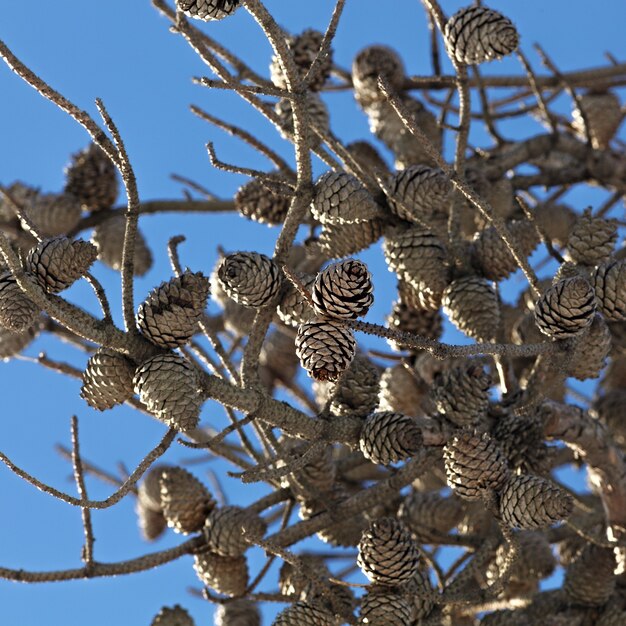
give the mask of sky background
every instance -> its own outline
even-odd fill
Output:
[[[25,4],[0,0],[0,36],[27,65],[73,102],[98,118],[93,99],[101,97],[121,132],[136,173],[142,200],[181,197],[181,186],[169,178],[174,172],[198,181],[219,197],[230,198],[246,178],[211,169],[204,145],[214,140],[219,158],[251,167],[268,168],[266,163],[245,146],[195,117],[188,108],[192,103],[252,131],[291,161],[294,149],[236,95],[191,85],[190,77],[209,73],[181,38],[168,32],[168,23],[144,0],[110,0],[106,3],[33,0]],[[53,450],[56,443],[69,444],[69,421],[72,413],[79,416],[83,457],[114,472],[118,461],[131,469],[163,437],[163,424],[123,407],[101,414],[92,410],[78,397],[79,383],[25,361],[0,362],[0,449],[19,465],[51,485],[75,494],[70,465]],[[148,624],[161,606],[178,602],[187,607],[199,624],[212,624],[211,606],[188,595],[186,587],[199,587],[189,556],[151,572],[111,579],[25,586],[0,580],[0,623],[14,626]],[[89,143],[85,131],[0,64],[0,185],[20,180],[48,192],[61,191],[64,181],[63,169],[71,154]],[[587,0],[529,0],[490,3],[512,19],[521,33],[522,48],[539,69],[531,44],[540,41],[562,71],[604,64],[606,50],[625,60],[626,4],[621,0],[604,0],[591,12]],[[0,566],[38,570],[78,567],[83,539],[79,510],[38,492],[0,465],[0,487],[4,511],[0,518]],[[171,275],[166,252],[166,242],[173,234],[186,234],[187,242],[181,246],[182,263],[209,274],[216,257],[216,247],[271,252],[278,232],[231,215],[217,216],[151,216],[140,219],[155,258],[154,267],[135,284],[137,303],[157,284]],[[409,74],[430,74],[429,45],[423,8],[417,0],[349,0],[334,43],[335,61],[347,69],[356,52],[369,43],[389,43],[401,53]],[[117,507],[93,513],[96,560],[119,561],[179,543],[183,538],[171,532],[151,547],[139,540],[133,498],[125,498]],[[271,51],[256,23],[241,9],[232,19],[206,25],[207,32],[245,59],[257,71],[266,74]],[[334,6],[329,0],[268,0],[267,5],[280,24],[293,33],[312,26],[323,30]],[[323,96],[330,109],[332,130],[345,141],[369,137],[367,121],[347,92]],[[367,319],[380,322],[391,306],[394,284],[383,266],[378,245],[362,256],[375,274],[376,303]],[[32,356],[45,349],[54,358],[84,365],[85,357],[56,342],[39,339],[25,353]],[[106,267],[97,267],[95,272],[108,288],[118,323],[120,319],[119,277]],[[242,504],[258,498],[262,490],[254,486],[241,490],[236,482],[223,480],[231,503]],[[508,60],[483,67],[486,73],[520,72],[515,61]],[[218,407],[206,404],[202,420],[216,427],[224,422]],[[88,487],[91,498],[105,498],[112,489],[89,477]],[[81,284],[66,293],[93,308],[93,296]],[[195,456],[175,444],[163,459],[174,463]],[[541,128],[532,122],[507,129],[511,135],[531,135]],[[206,481],[207,466],[222,476],[225,465],[213,463],[190,468]],[[569,199],[579,208],[600,198],[591,192]],[[517,275],[507,282],[510,298],[524,286]],[[441,4],[449,15],[464,4],[452,0]],[[448,330],[447,339],[458,342],[460,336]],[[316,174],[324,171],[316,161]]]

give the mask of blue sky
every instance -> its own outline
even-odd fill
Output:
[[[25,63],[63,94],[96,117],[94,98],[102,98],[123,136],[138,178],[141,199],[182,197],[180,186],[169,178],[175,172],[196,180],[221,197],[230,197],[245,178],[211,169],[204,145],[211,140],[223,160],[261,168],[268,165],[242,144],[194,117],[187,108],[193,103],[255,132],[289,160],[294,150],[263,120],[235,95],[191,85],[190,77],[208,73],[182,39],[168,32],[168,23],[153,10],[148,0],[111,0],[107,3],[31,0],[28,4],[0,1],[0,36]],[[162,424],[124,408],[97,415],[78,398],[79,383],[21,360],[0,364],[0,449],[17,463],[55,487],[74,493],[70,466],[54,452],[55,443],[69,444],[69,417],[76,413],[80,419],[84,457],[114,471],[119,460],[132,469],[144,454],[157,443],[164,431]],[[57,625],[148,624],[161,605],[179,602],[188,607],[199,625],[211,623],[211,607],[186,593],[187,586],[198,585],[188,557],[155,571],[116,579],[29,586],[0,581],[0,623],[21,626]],[[71,154],[89,143],[85,131],[0,65],[0,185],[20,180],[48,191],[59,191],[63,184],[63,168]],[[524,3],[492,2],[515,22],[522,34],[522,47],[538,69],[539,63],[531,44],[541,42],[562,71],[603,64],[605,50],[626,59],[626,41],[623,36],[626,6],[622,0],[604,0],[592,13],[586,0],[528,0]],[[0,465],[0,485],[5,512],[0,518],[0,566],[40,570],[79,567],[82,538],[80,512],[33,489]],[[233,216],[163,216],[142,218],[141,224],[155,256],[155,267],[136,283],[137,301],[170,273],[165,246],[169,237],[182,232],[188,238],[181,248],[182,264],[210,273],[219,243],[227,249],[271,251],[278,232]],[[334,46],[336,61],[348,68],[355,53],[367,43],[388,43],[404,57],[409,74],[429,73],[428,39],[423,11],[418,0],[349,0]],[[149,548],[139,540],[131,498],[114,508],[94,514],[97,560],[121,560],[179,543],[180,537],[172,533]],[[206,25],[207,32],[240,55],[257,71],[266,73],[272,51],[254,22],[243,10],[227,21]],[[324,28],[333,9],[330,0],[268,0],[267,6],[285,28],[296,33],[306,27]],[[346,141],[368,137],[367,121],[347,93],[325,95],[334,132]],[[363,255],[376,275],[376,303],[369,320],[381,321],[393,297],[393,284],[383,268],[378,247]],[[32,356],[45,349],[50,356],[80,364],[85,358],[60,343],[40,340],[26,352]],[[119,322],[119,282],[115,273],[101,266],[96,273],[107,286]],[[245,503],[259,496],[255,486],[240,490],[234,481],[224,481],[231,503]],[[507,60],[484,67],[488,73],[518,72],[516,62]],[[88,485],[91,498],[107,497],[111,489],[90,478]],[[171,463],[190,458],[191,454],[175,445],[164,458]],[[223,422],[217,408],[207,405],[202,417],[214,426]],[[580,208],[599,197],[591,192],[571,199]],[[539,132],[539,125],[527,124],[510,131],[526,134]],[[75,299],[92,296],[80,285],[67,293]],[[463,4],[456,1],[442,3],[449,14]],[[512,291],[524,286],[516,276],[509,282]],[[193,471],[206,480],[205,466],[194,466]],[[218,473],[222,476],[225,465],[211,463]]]

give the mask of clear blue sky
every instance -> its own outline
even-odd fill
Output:
[[[230,197],[245,178],[212,170],[203,145],[213,139],[221,159],[254,167],[267,167],[250,150],[194,117],[187,108],[192,102],[256,132],[289,159],[292,147],[234,95],[193,86],[189,77],[208,73],[182,39],[168,32],[167,22],[152,9],[148,0],[110,0],[106,3],[33,0],[27,3],[0,1],[0,37],[38,74],[82,108],[97,116],[93,98],[102,97],[121,132],[137,174],[141,199],[181,197],[180,187],[168,178],[175,172],[199,181],[219,196]],[[70,468],[54,451],[55,442],[69,443],[69,415],[79,415],[84,456],[114,471],[119,460],[131,469],[165,432],[162,424],[123,408],[97,415],[78,398],[79,384],[24,361],[0,362],[0,449],[27,470],[58,488],[74,492]],[[155,571],[116,579],[29,586],[0,581],[0,623],[12,626],[148,624],[161,605],[178,602],[188,607],[198,624],[211,624],[211,607],[187,594],[186,587],[198,584],[188,557]],[[60,191],[68,155],[88,144],[87,134],[68,117],[40,97],[5,67],[0,65],[0,185],[19,179],[47,191]],[[529,0],[491,3],[512,18],[522,34],[522,47],[539,68],[532,44],[540,41],[563,71],[603,64],[603,52],[610,51],[619,59],[626,59],[626,4],[621,0],[604,0],[591,9],[588,0]],[[0,566],[40,570],[79,567],[82,538],[80,512],[33,489],[0,465],[0,486],[4,511],[0,518]],[[184,233],[189,239],[181,248],[183,264],[209,273],[218,243],[229,249],[271,250],[277,232],[233,216],[203,217],[162,216],[141,219],[156,260],[153,269],[135,285],[138,299],[170,274],[165,246],[170,235]],[[368,42],[394,45],[405,60],[409,73],[429,73],[428,39],[423,11],[418,0],[349,0],[334,47],[337,63],[348,68],[355,53]],[[122,560],[177,543],[182,539],[172,532],[149,548],[140,541],[130,497],[114,508],[94,514],[97,560]],[[243,9],[231,19],[206,26],[209,33],[244,58],[259,72],[267,72],[271,50],[255,24]],[[306,27],[324,28],[332,10],[332,1],[268,0],[267,6],[286,29],[297,32]],[[368,137],[367,122],[348,94],[325,95],[335,133],[347,140]],[[376,283],[376,305],[369,319],[380,321],[389,308],[393,288],[376,249],[363,256],[380,278]],[[52,357],[80,363],[82,358],[57,342],[40,340],[27,351],[30,356],[47,349]],[[96,271],[108,287],[119,321],[119,290],[116,275],[103,267]],[[236,482],[227,482],[230,503],[246,503],[259,495],[253,486],[241,492]],[[91,497],[105,498],[111,489],[90,478],[88,485]],[[192,455],[175,445],[164,458],[173,463]],[[215,407],[207,405],[202,418],[215,426],[222,419]],[[518,71],[514,61],[488,65],[488,72]],[[456,1],[442,2],[449,14],[464,4]],[[78,299],[89,292],[79,287],[69,293]],[[579,208],[595,196],[578,197]],[[537,132],[539,127],[525,126],[523,133]],[[204,479],[204,466],[193,468]],[[221,476],[225,466],[212,463]]]

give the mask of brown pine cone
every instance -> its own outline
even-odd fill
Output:
[[[248,567],[246,557],[225,557],[209,552],[203,552],[194,556],[194,568],[198,577],[203,584],[222,594],[232,597],[239,597],[245,594],[248,583]]]
[[[470,362],[463,367],[455,367],[444,372],[439,376],[435,378],[434,384],[431,388],[431,396],[439,412],[444,414],[448,419],[458,426],[468,426],[479,421],[485,417],[489,404],[489,389],[491,385],[491,377],[484,371],[483,366],[477,363]]]
[[[71,240],[64,237],[41,240],[29,253],[26,262],[26,267],[33,275],[42,288],[51,293],[57,293],[69,287],[79,278],[85,275],[97,257],[97,248],[92,243],[81,240]]]
[[[220,20],[232,14],[240,6],[240,0],[176,0],[177,8],[191,18],[198,19],[205,21]]]
[[[623,116],[619,99],[613,92],[591,92],[581,95],[579,103],[589,125],[588,131],[592,146],[596,150],[605,150],[616,133],[621,123]],[[573,110],[573,121],[572,126],[581,138],[585,140],[585,123],[578,107]]]
[[[499,491],[506,481],[510,473],[503,453],[494,440],[486,433],[480,433],[470,430],[461,430],[446,445],[443,451],[447,480],[448,484],[458,496],[466,500],[480,500],[487,491]]]
[[[299,557],[300,562],[307,567],[305,569],[294,565],[285,561],[282,565],[279,571],[279,589],[281,594],[287,596],[292,596],[298,599],[302,599],[302,596],[311,583],[312,577],[323,578],[328,578],[331,574],[323,559],[319,556],[308,554],[304,554]]]
[[[374,146],[369,142],[361,140],[350,143],[346,145],[347,150],[352,156],[360,167],[367,172],[375,173],[377,171],[382,175],[388,172],[388,168],[387,164]]]
[[[593,544],[587,544],[578,556],[566,569],[563,587],[569,598],[574,603],[589,606],[602,606],[609,600],[615,588],[616,580],[614,573],[616,563],[613,549],[601,547]]]
[[[600,614],[596,623],[595,626],[622,626],[626,621],[626,609],[620,608],[619,603],[609,601]]]
[[[592,283],[595,293],[598,308],[608,321],[626,321],[626,260],[618,260],[616,261],[610,261],[597,267],[592,277]]]
[[[333,614],[322,608],[302,602],[297,602],[282,611],[273,622],[271,626],[336,626],[337,622]]]
[[[263,254],[252,252],[238,252],[224,257],[218,269],[217,275],[220,285],[232,300],[239,304],[254,308],[259,308],[267,305],[275,299],[280,290],[282,282],[282,273],[273,260]]]
[[[336,465],[334,460],[332,447],[326,446],[302,467],[284,477],[281,482],[282,486],[289,488],[296,497],[305,499],[312,494],[323,494],[333,489],[336,476]],[[302,445],[295,440],[285,441],[283,452],[298,458],[299,452],[298,447]],[[289,464],[289,458],[284,461]],[[279,462],[280,467],[285,462]]]
[[[355,319],[366,314],[373,302],[373,288],[371,276],[365,264],[355,259],[348,259],[330,265],[320,272],[316,277],[311,294],[315,311],[318,316],[342,319]]]
[[[161,510],[154,510],[145,506],[141,500],[137,500],[136,511],[138,518],[139,527],[143,538],[147,541],[154,541],[164,533],[167,527],[167,521]]]
[[[589,207],[577,219],[573,227],[567,244],[569,255],[574,262],[581,265],[594,266],[606,261],[612,256],[617,239],[617,225],[614,220],[607,220],[593,216]]]
[[[365,421],[360,434],[359,444],[361,451],[366,458],[377,464],[386,465],[410,458],[420,450],[423,442],[422,433],[420,429],[412,418],[394,412],[378,412],[370,415]]]
[[[421,404],[426,396],[428,388],[416,372],[411,372],[407,366],[400,364],[386,369],[381,376],[379,398],[379,410],[384,411],[392,411],[411,416],[416,416],[421,413]]]
[[[266,524],[262,518],[251,512],[236,506],[226,506],[212,510],[206,519],[203,531],[207,544],[212,552],[224,556],[237,557],[243,555],[250,545],[249,540],[264,536],[266,529]]]
[[[559,281],[546,290],[535,306],[535,321],[540,331],[553,339],[562,339],[574,337],[580,334],[592,324],[595,314],[596,304],[594,290],[588,281],[581,276],[564,279]]]
[[[311,207],[311,211],[314,218],[323,224],[337,224],[365,222],[382,216],[382,209],[363,185],[352,175],[342,171],[328,171],[319,178],[315,185],[313,201]]]
[[[337,389],[332,390],[333,397],[330,408],[333,415],[342,416],[366,417],[372,413],[378,405],[378,397],[380,381],[380,373],[378,367],[370,361],[367,357],[357,354],[348,368]]]
[[[165,423],[170,427],[183,431],[194,428],[198,425],[200,411],[203,401],[200,391],[200,385],[196,371],[183,358],[173,354],[163,354],[155,356],[143,363],[137,368],[133,381],[134,388],[141,401],[154,416]]]
[[[196,477],[181,467],[169,467],[162,470],[159,479],[161,508],[169,526],[179,533],[187,534],[199,531],[203,526],[209,514],[215,506],[215,502],[206,488]]]
[[[512,475],[503,487],[500,496],[500,511],[503,521],[513,528],[526,529],[530,530],[546,528],[569,517],[573,507],[572,497],[551,481],[537,476],[529,475]]]
[[[306,245],[311,254],[319,253],[326,258],[342,258],[364,250],[380,239],[383,233],[384,223],[381,219],[374,219],[367,222],[327,225],[323,227],[318,239],[310,240]]]
[[[81,204],[73,195],[65,194],[43,194],[37,195],[29,202],[24,204],[25,213],[36,228],[39,235],[43,237],[55,237],[64,235],[74,228],[80,220],[81,214]]]
[[[563,204],[546,203],[537,205],[534,210],[534,215],[535,221],[542,231],[551,242],[559,246],[565,246],[569,239],[571,231],[579,217],[572,208]]]
[[[112,208],[117,198],[118,192],[118,184],[115,166],[104,152],[98,145],[91,143],[87,148],[72,155],[71,163],[65,168],[66,182],[64,191],[77,199],[84,211],[97,211]]]
[[[249,219],[268,225],[278,225],[282,224],[287,214],[292,200],[287,195],[282,195],[270,189],[257,179],[253,179],[239,188],[234,197],[234,204],[239,213]]]
[[[386,321],[390,329],[406,332],[435,340],[440,338],[443,328],[443,321],[439,310],[417,310],[404,303],[403,299],[394,302],[392,310]],[[388,342],[394,350],[402,351],[405,350],[413,350],[415,349],[395,340],[387,339]]]
[[[175,348],[185,345],[196,332],[198,323],[206,306],[210,288],[209,280],[201,273],[193,273],[188,270],[179,276],[173,278],[151,291],[147,298],[139,307],[137,313],[137,324],[143,335],[154,344],[163,348]]]
[[[411,617],[413,609],[412,605],[408,598],[395,591],[388,588],[373,585],[369,587],[361,599],[360,618],[360,623],[372,626],[405,626],[411,623]]]
[[[387,517],[374,521],[364,533],[358,547],[359,552],[357,562],[363,572],[371,582],[376,584],[394,586],[402,584],[412,579],[419,568],[420,558],[419,548],[408,529],[396,519]]]
[[[307,135],[308,142],[310,149],[316,149],[321,144],[321,139],[314,131],[312,127],[315,126],[324,134],[328,134],[330,121],[328,111],[322,99],[314,92],[308,91],[305,95],[305,103],[307,108],[309,125]],[[280,132],[284,139],[290,140],[293,136],[294,130],[294,123],[291,102],[289,99],[280,99],[274,107],[275,112],[281,125]]]
[[[398,54],[390,47],[379,45],[373,45],[362,49],[355,57],[352,64],[352,79],[356,100],[364,107],[377,100],[385,100],[385,96],[378,87],[378,80],[380,76],[384,77],[390,84],[393,91],[400,91],[404,82],[404,65]]]
[[[39,316],[40,311],[36,304],[29,299],[19,286],[11,273],[9,271],[0,274],[0,327],[13,333],[20,333],[32,326],[35,321]]]
[[[163,607],[155,617],[151,623],[151,626],[195,626],[195,622],[184,608],[177,604],[172,607]]]
[[[594,400],[592,407],[599,420],[606,424],[609,429],[614,440],[622,447],[626,446],[626,421],[623,417],[624,408],[626,405],[626,390],[622,389],[614,389],[603,394]]]
[[[500,320],[499,302],[497,294],[492,284],[485,279],[474,276],[470,276],[453,280],[444,291],[442,299],[443,310],[457,329],[476,340],[489,342],[495,339]]]
[[[245,599],[240,599],[229,603],[218,605],[215,611],[215,626],[261,626],[261,614],[256,604],[249,600]]]
[[[15,356],[28,346],[35,337],[39,334],[40,326],[38,318],[31,326],[19,332],[15,332],[7,329],[0,325],[0,360],[7,360]]]
[[[415,534],[420,542],[428,543],[445,535],[460,523],[464,514],[464,505],[455,495],[443,496],[436,492],[425,493],[413,490],[403,501],[398,512],[398,518],[407,525],[410,530]]]
[[[275,329],[266,336],[259,358],[259,374],[261,379],[268,389],[273,389],[277,381],[288,383],[293,380],[297,373],[299,364],[298,359],[295,353],[295,343],[293,334],[284,331],[280,329]]]
[[[459,63],[466,64],[477,64],[501,58],[515,51],[519,43],[519,34],[511,21],[500,13],[482,6],[470,6],[460,10],[451,17],[445,25],[444,38],[448,55]]]
[[[22,211],[27,213],[40,196],[38,189],[29,186],[19,181],[15,181],[5,188],[8,193],[17,204]],[[15,220],[16,216],[15,210],[12,204],[0,193],[0,219],[7,221],[11,221]],[[78,220],[80,217],[80,210],[78,214]]]
[[[312,322],[299,326],[296,341],[296,353],[302,365],[309,375],[316,380],[323,381],[327,380],[334,381],[347,369],[355,355],[356,343],[351,329],[334,320]]]
[[[577,339],[567,369],[568,375],[581,380],[591,379],[599,377],[606,364],[606,360],[610,352],[612,339],[610,331],[602,315],[596,313],[589,329]]]
[[[133,379],[135,368],[132,362],[122,355],[112,350],[105,348],[101,348],[92,355],[88,362],[82,377],[83,382],[80,395],[90,406],[100,411],[109,409],[118,404],[122,404],[131,398],[134,392]]]
[[[295,326],[312,321],[315,317],[314,309],[298,290],[289,282],[281,301],[277,308],[277,313],[282,322],[290,326]],[[297,276],[305,290],[310,293],[312,290],[316,277],[309,274],[298,273]]]
[[[161,476],[166,471],[177,471],[177,466],[162,463],[158,463],[151,466],[144,476],[142,481],[138,484],[138,490],[137,494],[139,502],[146,507],[154,511],[162,511],[161,494]]]

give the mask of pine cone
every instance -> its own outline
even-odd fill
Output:
[[[151,466],[149,470],[145,473],[143,480],[139,483],[137,492],[138,500],[145,507],[154,511],[162,511],[161,494],[161,476],[166,471],[178,470],[177,466],[162,463],[158,463]]]
[[[435,379],[434,385],[431,389],[431,395],[439,412],[444,414],[448,419],[458,426],[468,426],[485,417],[489,404],[489,389],[491,385],[491,377],[485,373],[482,365],[471,362],[464,367],[458,367],[445,371]]]
[[[170,427],[183,431],[195,428],[199,419],[199,415],[203,399],[200,393],[200,386],[196,372],[183,358],[173,354],[162,354],[151,358],[139,366],[135,373],[133,383],[135,391],[151,413]]]
[[[343,371],[350,365],[355,354],[356,343],[351,329],[336,321],[327,320],[302,324],[298,329],[296,340],[296,353],[302,365],[308,372],[311,377],[317,380],[336,380]]]
[[[251,601],[246,599],[240,599],[235,601],[218,605],[215,611],[215,626],[261,626],[261,616],[257,605]]]
[[[407,366],[400,364],[386,369],[381,376],[379,398],[379,410],[397,412],[405,415],[416,416],[421,413],[421,404],[426,395],[427,388],[416,372],[411,372]]]
[[[65,169],[66,178],[65,193],[75,197],[79,202],[84,211],[97,211],[112,208],[117,198],[118,192],[118,185],[115,166],[101,148],[93,142],[85,149],[72,155],[71,163]]]
[[[27,269],[35,276],[38,283],[46,290],[52,293],[57,293],[69,287],[79,278],[85,275],[97,257],[97,248],[91,243],[81,240],[72,240],[62,237],[40,241],[29,253],[26,262]]]
[[[213,510],[207,517],[203,532],[207,543],[211,551],[222,556],[237,557],[242,555],[250,547],[249,539],[264,536],[266,529],[266,525],[262,518],[251,512],[236,506],[226,506]]]
[[[315,187],[311,210],[314,218],[323,224],[337,224],[365,222],[382,216],[381,208],[363,185],[352,175],[342,171],[329,171],[322,175],[318,180]]]
[[[626,446],[626,420],[623,419],[623,411],[626,404],[626,390],[620,389],[615,389],[600,396],[594,400],[593,409],[599,420],[607,425],[614,440],[622,447]]]
[[[571,230],[579,217],[572,208],[564,204],[544,203],[536,206],[534,212],[535,221],[542,231],[551,242],[559,246],[565,246],[569,239]]]
[[[333,397],[330,408],[333,415],[342,416],[367,417],[376,409],[378,402],[380,375],[378,368],[366,356],[356,355],[339,385],[339,389],[333,390]]]
[[[418,546],[407,529],[400,522],[393,518],[382,518],[373,522],[364,533],[358,547],[359,552],[357,562],[360,568],[370,581],[376,584],[394,586],[407,582],[413,578],[419,567],[420,555]]]
[[[361,599],[360,618],[360,623],[372,626],[405,626],[411,623],[412,605],[406,597],[386,587],[370,586]]]
[[[384,77],[390,84],[393,91],[400,91],[404,82],[404,65],[398,54],[392,49],[386,46],[374,45],[362,49],[353,60],[352,69],[352,79],[356,100],[364,107],[377,100],[385,100],[385,96],[378,87],[378,80],[380,76]]]
[[[610,352],[612,340],[609,328],[602,315],[596,313],[589,329],[577,339],[567,369],[568,375],[581,380],[598,378],[606,364],[606,360]]]
[[[574,262],[581,265],[594,266],[606,261],[611,257],[617,240],[617,226],[614,220],[607,220],[593,216],[589,207],[577,219],[573,227],[567,244],[569,255]]]
[[[299,557],[300,561],[307,569],[302,568],[285,561],[282,565],[279,571],[279,590],[282,595],[295,597],[300,600],[310,585],[312,577],[323,578],[328,578],[331,574],[324,561],[324,559],[318,556],[309,554],[304,554]]]
[[[137,314],[137,324],[143,335],[154,344],[163,348],[175,348],[185,345],[197,331],[197,324],[205,308],[210,288],[209,280],[201,273],[193,273],[187,270],[179,276],[162,283],[150,293],[144,302],[139,306]]]
[[[304,602],[298,602],[288,607],[280,613],[272,623],[272,626],[336,626],[337,622],[334,615],[319,607],[308,604]]]
[[[281,485],[287,488],[291,488],[292,492],[296,497],[305,499],[312,494],[323,494],[333,489],[336,476],[336,466],[333,456],[332,446],[325,446],[322,451],[311,459],[302,467],[283,478]],[[297,447],[301,444],[293,440],[287,442],[283,451],[298,458],[300,452]],[[284,463],[279,462],[279,467]],[[290,460],[286,459],[287,465]]]
[[[386,320],[389,328],[395,330],[406,332],[435,340],[440,338],[443,328],[443,321],[439,310],[417,310],[408,305],[401,299],[393,303],[392,311]],[[415,349],[395,340],[387,339],[388,342],[394,350],[402,351],[405,350],[413,350]]]
[[[19,181],[15,181],[5,189],[12,198],[19,206],[24,211],[27,213],[40,196],[38,190]],[[7,221],[13,221],[16,217],[15,211],[11,203],[0,193],[0,219]],[[80,219],[80,210],[77,218]]]
[[[573,603],[589,606],[602,606],[609,600],[615,588],[616,580],[614,575],[615,563],[615,557],[612,549],[602,547],[592,544],[587,544],[579,555],[566,569],[563,588]]]
[[[153,620],[150,626],[196,626],[194,621],[186,610],[177,604],[172,607],[163,607]]]
[[[574,337],[580,334],[592,324],[596,307],[594,290],[586,279],[579,277],[574,277],[561,280],[550,287],[535,304],[535,321],[540,331],[553,339],[562,339]]]
[[[592,283],[594,290],[598,307],[607,320],[614,321],[626,321],[626,260],[618,260],[616,261],[610,261],[597,267],[592,277]]]
[[[35,196],[32,200],[24,205],[26,215],[35,226],[39,235],[43,237],[55,237],[64,235],[74,228],[80,220],[81,214],[80,202],[73,196],[68,194],[41,194]]]
[[[225,256],[219,267],[217,275],[221,286],[232,300],[247,307],[258,308],[265,306],[275,299],[280,290],[282,282],[282,273],[273,260],[263,254],[244,252],[239,252]]]
[[[616,133],[621,123],[623,117],[619,98],[612,92],[597,93],[589,92],[580,97],[579,103],[589,125],[588,129],[592,147],[596,150],[605,150]],[[572,126],[581,138],[585,140],[585,123],[577,106],[573,112],[573,121]]]
[[[551,481],[533,475],[515,475],[510,477],[502,489],[500,497],[500,512],[505,523],[512,527],[531,530],[546,528],[569,517],[573,507],[572,497]]]
[[[295,353],[295,345],[294,336],[290,333],[277,329],[268,334],[259,356],[259,374],[261,379],[269,390],[273,389],[277,381],[288,383],[293,380],[297,373],[299,364],[298,359]]]
[[[486,491],[498,491],[503,485],[510,474],[503,453],[494,440],[486,433],[481,434],[471,430],[464,430],[458,432],[446,445],[443,450],[447,480],[448,484],[458,496],[466,500],[476,500],[481,499]]]
[[[0,275],[0,327],[13,333],[19,333],[24,331],[31,326],[39,316],[40,311],[36,304],[29,299],[19,286],[13,276],[10,272],[5,272]]]
[[[133,379],[135,367],[126,357],[112,350],[105,348],[101,348],[90,357],[82,377],[83,382],[80,395],[90,406],[100,411],[109,409],[118,404],[122,404],[131,398],[134,392]]]
[[[616,603],[609,602],[602,611],[595,626],[622,626],[626,621],[626,610],[624,610]]]
[[[153,541],[160,537],[165,531],[167,527],[167,521],[161,510],[154,510],[145,506],[141,500],[137,500],[136,511],[138,518],[138,522],[142,536],[147,541]]]
[[[428,167],[423,165],[412,165],[394,175],[391,181],[390,188],[392,194],[389,201],[389,206],[392,212],[402,219],[432,228],[436,225],[446,226],[452,188],[450,181],[441,169]]]
[[[480,341],[494,341],[500,320],[499,301],[493,285],[485,279],[473,276],[469,276],[452,281],[443,294],[442,302],[444,311],[456,328],[470,337]]]
[[[346,147],[348,151],[363,170],[373,173],[377,171],[382,174],[388,172],[388,168],[387,164],[377,150],[371,143],[362,140],[349,143]]]
[[[470,6],[460,10],[451,17],[445,25],[444,38],[448,55],[459,63],[466,64],[477,64],[492,60],[501,58],[515,51],[519,43],[519,34],[511,21],[500,13],[482,6]]]
[[[160,495],[161,508],[169,526],[179,533],[187,534],[199,531],[203,526],[208,515],[215,506],[215,502],[206,488],[196,477],[181,467],[170,467],[162,470],[159,477]]]
[[[289,282],[286,290],[281,302],[277,308],[278,317],[286,324],[290,326],[296,326],[300,324],[311,322],[315,317],[315,312],[308,302],[293,285]],[[305,290],[310,293],[312,290],[316,277],[309,274],[298,273],[297,276]]]
[[[260,223],[271,225],[278,225],[282,224],[286,216],[290,206],[291,200],[288,196],[282,195],[264,186],[259,180],[254,179],[239,188],[234,197],[235,208],[244,216]]]
[[[300,35],[287,37],[286,42],[293,55],[295,64],[299,71],[301,78],[305,77],[321,48],[323,33],[313,29],[306,29]],[[311,90],[320,91],[329,77],[332,69],[332,50],[329,49],[327,54],[323,58],[313,79],[308,85]],[[273,56],[270,67],[270,76],[273,83],[279,88],[287,89],[287,82],[278,56]]]
[[[198,19],[205,21],[220,20],[234,13],[240,4],[240,0],[176,0],[177,8],[191,18]]]
[[[306,103],[310,127],[309,125],[307,136],[310,149],[315,149],[320,146],[321,141],[320,137],[314,132],[312,126],[318,127],[323,133],[328,134],[330,121],[328,111],[325,104],[317,94],[310,91],[306,93]],[[291,102],[289,99],[281,99],[276,104],[274,109],[281,125],[280,132],[284,139],[290,140],[293,136],[294,130],[294,123]]]
[[[122,269],[122,258],[125,227],[125,219],[123,215],[117,215],[94,227],[92,242],[98,247],[98,259],[111,268],[118,271]],[[153,262],[152,255],[142,234],[139,230],[135,239],[134,262],[134,276],[143,276],[151,267]]]
[[[35,320],[33,324],[22,331],[16,332],[7,329],[0,325],[0,360],[7,360],[15,356],[28,346],[34,338],[38,335],[40,328],[39,320]]]
[[[435,492],[425,493],[414,490],[404,499],[398,512],[398,517],[417,537],[420,542],[427,543],[441,538],[461,522],[464,514],[464,505],[455,495],[443,496]]]
[[[198,577],[203,584],[222,594],[232,597],[239,597],[245,594],[248,583],[248,566],[245,556],[239,557],[223,557],[207,551],[194,556],[194,568]]]
[[[360,434],[359,444],[361,451],[366,458],[377,464],[387,465],[410,458],[420,450],[423,441],[421,430],[412,418],[394,412],[381,412],[370,415],[366,420]]]
[[[327,258],[342,258],[361,251],[369,247],[381,237],[383,233],[384,222],[379,219],[358,223],[325,225],[322,230],[317,240],[312,240],[306,244],[312,253],[318,251]]]
[[[312,297],[315,311],[319,316],[343,319],[354,319],[365,315],[373,302],[373,287],[370,274],[365,264],[355,259],[348,259],[330,265],[320,272],[317,276],[312,289]]]

